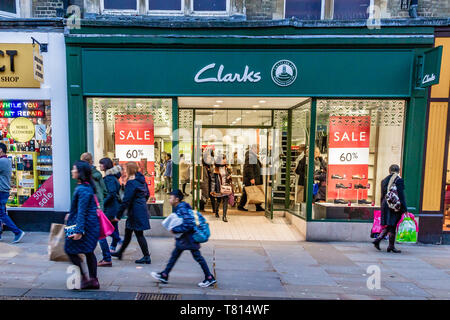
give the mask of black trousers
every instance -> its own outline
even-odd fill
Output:
[[[97,278],[97,260],[95,255],[92,251],[91,253],[85,253],[86,259],[89,275],[90,278]],[[82,261],[79,255],[77,254],[68,254],[69,258],[73,264],[79,267],[81,275],[85,277],[86,277],[82,267]]]
[[[228,205],[228,202],[229,196],[224,196],[226,197],[217,197],[215,200],[214,214],[215,213],[219,214],[219,207],[221,202],[223,202],[223,216],[226,217]]]
[[[138,242],[142,252],[144,256],[148,256],[150,255],[146,239],[142,230],[134,230],[126,228],[125,230],[125,234],[124,238],[123,243],[119,251],[122,255],[126,249],[131,241],[132,235],[134,231],[135,234]]]

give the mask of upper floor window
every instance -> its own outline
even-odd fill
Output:
[[[17,17],[19,14],[19,0],[1,0],[0,3],[0,17]]]
[[[289,18],[294,17],[301,19],[308,20],[317,20],[321,19],[322,0],[285,0],[285,18]]]
[[[289,18],[294,17],[305,20],[333,19],[340,20],[365,19],[369,18],[368,8],[373,0],[285,0],[285,18]]]
[[[164,11],[179,12],[183,10],[183,8],[184,0],[148,0],[148,10],[153,11]]]
[[[138,0],[103,0],[103,10],[124,10],[137,11],[138,9]]]
[[[207,12],[212,13],[219,13],[228,12],[229,0],[192,0],[192,9],[194,13],[203,13]]]
[[[371,4],[371,0],[334,0],[334,12],[333,19],[340,20],[366,19],[369,17],[368,8]]]

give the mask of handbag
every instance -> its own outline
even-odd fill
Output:
[[[98,199],[96,195],[94,195],[94,197],[97,207],[97,215],[99,219],[100,229],[99,238],[97,239],[101,240],[104,239],[109,236],[113,233],[115,229],[111,222],[110,221],[103,212],[100,207],[100,205]]]
[[[228,203],[232,208],[235,204],[235,197],[234,193],[231,193],[228,198]]]

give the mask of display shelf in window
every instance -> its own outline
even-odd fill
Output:
[[[10,192],[10,198],[7,204],[10,206],[20,206],[37,190],[38,186],[37,159],[37,152],[17,151],[7,153],[10,159],[13,167],[13,171],[11,184],[12,188]]]

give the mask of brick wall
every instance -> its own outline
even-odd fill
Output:
[[[419,17],[450,17],[450,1],[446,0],[418,0],[418,8],[417,12]],[[389,0],[387,6],[388,10],[393,18],[396,17],[402,18],[409,17],[408,10],[401,10],[400,6],[401,4],[401,0]]]
[[[32,13],[33,11],[33,17],[39,18],[46,17],[57,17],[58,15],[58,11],[64,9],[64,1],[62,0],[33,0]]]

